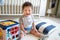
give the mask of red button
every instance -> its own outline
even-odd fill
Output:
[[[18,29],[17,25],[15,28],[16,29]]]
[[[17,31],[14,32],[17,33]]]
[[[11,28],[11,31],[14,31],[14,28]]]
[[[17,37],[19,37],[18,33],[16,36]]]
[[[19,29],[16,29],[17,32]]]
[[[14,30],[13,32],[10,33],[13,34],[14,34]]]
[[[12,36],[12,39],[16,38],[14,37],[16,36]]]

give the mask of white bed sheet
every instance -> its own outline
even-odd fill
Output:
[[[42,21],[43,23],[43,21],[48,23],[51,24],[52,24],[56,26],[56,30],[55,30],[51,33],[47,39],[48,40],[60,40],[60,24],[53,21],[49,19],[43,19],[45,20],[41,19],[39,20]]]
[[[35,20],[35,25],[39,23],[40,22],[46,22],[50,24],[52,24],[56,26],[56,30],[51,33],[47,39],[43,39],[46,40],[60,40],[60,24],[57,23],[49,19],[42,19],[38,20]],[[20,40],[36,40],[40,39],[30,34],[28,35],[27,35]]]

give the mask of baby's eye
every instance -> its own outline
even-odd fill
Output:
[[[28,10],[23,10],[26,11]]]
[[[28,11],[30,11],[29,9]]]

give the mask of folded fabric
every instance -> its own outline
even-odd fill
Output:
[[[36,26],[37,31],[42,25],[46,24],[46,22],[40,22],[42,23],[38,23]]]
[[[43,34],[48,34],[49,31],[55,28],[55,26],[53,25],[49,25],[43,30]]]
[[[46,22],[41,22],[36,25],[36,29],[40,32],[44,34],[48,34],[49,32],[53,32],[54,31],[56,26],[53,25]]]
[[[32,25],[31,27],[24,28],[29,34],[32,28]]]

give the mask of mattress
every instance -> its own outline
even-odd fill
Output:
[[[56,30],[54,30],[53,32],[49,32],[52,33],[47,36],[50,36],[46,39],[43,40],[60,40],[60,24],[57,23],[49,19],[42,19],[36,20],[35,18],[34,22],[35,20],[35,25],[39,23],[40,22],[46,22],[50,24],[52,24],[56,26]],[[31,34],[29,34],[25,36],[20,40],[37,40],[42,39],[37,37],[36,37]],[[13,20],[17,20],[17,21],[19,20],[15,19]],[[1,21],[1,20],[0,19],[0,21]]]
[[[47,36],[50,36],[46,39],[49,40],[60,40],[60,24],[49,19],[43,19],[45,20],[41,19],[39,20],[42,22],[47,22],[48,24],[52,24],[56,26],[56,30],[54,30],[53,32],[49,32],[51,33]]]

